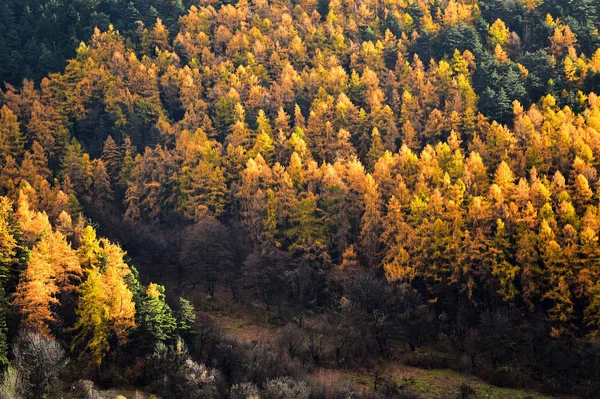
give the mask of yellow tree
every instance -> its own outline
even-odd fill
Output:
[[[377,184],[371,175],[367,173],[366,180],[366,184],[364,197],[365,205],[365,212],[363,215],[361,223],[360,248],[362,256],[366,259],[366,262],[369,267],[376,267],[381,254],[382,244],[381,240],[382,224],[381,207],[382,209],[381,197]]]
[[[506,199],[510,198],[515,187],[514,180],[515,182],[515,177],[510,167],[506,162],[502,161],[498,167],[494,176],[495,177],[494,182],[501,190],[504,197]]]
[[[132,293],[126,281],[126,277],[131,273],[129,267],[123,260],[125,253],[119,246],[112,244],[104,239],[102,242],[104,248],[103,257],[106,263],[105,271],[102,277],[108,299],[107,304],[109,308],[110,327],[115,333],[120,344],[125,344],[130,329],[135,326],[135,315],[136,311]]]
[[[26,182],[22,182],[22,188],[19,192],[18,203],[16,215],[16,219],[19,225],[22,235],[22,240],[24,245],[31,246],[35,243],[42,233],[50,233],[52,230],[48,217],[45,213],[33,210],[31,204],[31,199],[35,200],[35,190]]]
[[[568,25],[565,25],[558,23],[554,29],[554,32],[550,39],[551,46],[550,47],[551,53],[558,59],[563,57],[569,47],[574,47],[577,43],[577,39],[576,37]]]
[[[392,196],[388,204],[388,210],[383,225],[385,229],[381,237],[388,247],[385,257],[383,260],[383,266],[387,280],[391,282],[397,281],[402,282],[411,282],[415,276],[415,272],[407,249],[411,244],[409,239],[415,235],[411,230],[410,226],[406,223],[401,201],[394,196]]]
[[[13,304],[17,306],[22,316],[22,325],[38,332],[43,335],[50,336],[50,324],[57,321],[51,307],[59,303],[56,297],[57,289],[52,277],[52,267],[38,250],[34,248],[26,270],[24,271],[17,289],[16,295]]]
[[[90,252],[90,257],[95,258],[87,260],[91,266],[87,270],[87,280],[81,287],[81,296],[78,306],[77,313],[78,319],[74,328],[78,333],[73,343],[73,347],[84,346],[84,353],[89,353],[96,364],[100,365],[110,349],[110,340],[113,333],[120,345],[126,344],[129,332],[135,325],[135,315],[136,311],[132,293],[126,281],[126,277],[130,274],[130,269],[124,261],[125,252],[118,246],[111,243],[105,239],[96,242],[94,229],[88,228],[87,237],[92,243],[93,251]]]
[[[105,289],[100,271],[96,268],[93,268],[88,271],[88,277],[85,283],[81,287],[81,295],[77,312],[78,319],[74,327],[78,332],[73,341],[73,348],[85,344],[85,350],[82,354],[87,353],[91,354],[94,362],[99,366],[110,348],[109,343],[109,319],[110,309],[107,304],[108,300],[108,295]]]
[[[6,197],[0,197],[0,274],[5,275],[7,271],[5,268],[14,261],[18,244],[15,235],[16,226],[13,220],[12,201]]]
[[[505,301],[511,301],[519,294],[514,282],[517,280],[520,270],[519,266],[511,264],[508,259],[510,254],[510,245],[507,236],[504,223],[501,219],[497,219],[496,225],[497,225],[495,237],[490,246],[490,251],[493,255],[492,264],[492,274],[498,281],[498,292]]]
[[[95,229],[92,226],[88,225],[83,230],[80,240],[80,245],[77,251],[78,253],[80,264],[84,269],[88,269],[98,266],[101,252],[100,244],[97,238]]]
[[[15,158],[19,157],[23,150],[25,142],[25,138],[21,132],[19,127],[19,123],[16,116],[11,109],[4,105],[0,110],[0,159],[3,159],[8,156]]]
[[[34,246],[26,269],[23,273],[19,282],[13,303],[17,306],[23,318],[22,323],[25,327],[37,331],[46,336],[50,336],[50,326],[57,321],[54,307],[61,305],[57,295],[61,293],[74,293],[81,278],[81,269],[75,252],[62,234],[58,232],[51,232],[42,236],[41,240]]]
[[[497,19],[490,27],[489,32],[490,37],[489,38],[492,48],[496,47],[496,45],[504,46],[508,41],[510,36],[510,32],[503,21],[501,19]]]

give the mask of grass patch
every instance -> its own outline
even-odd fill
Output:
[[[552,398],[535,392],[518,389],[506,388],[493,386],[476,377],[466,375],[450,370],[444,369],[442,370],[437,369],[433,370],[425,370],[417,375],[407,378],[402,378],[397,381],[399,385],[409,392],[413,392],[423,396],[425,398],[454,398],[459,397],[462,385],[472,387],[475,394],[471,397],[490,399],[504,399],[508,398],[521,399],[550,399]]]
[[[99,399],[115,399],[119,398],[134,399],[160,399],[157,395],[149,394],[138,390],[118,389],[111,389],[109,390],[103,390],[97,391],[98,396],[94,396]],[[60,399],[78,399],[82,397],[72,392],[65,392],[60,395]]]

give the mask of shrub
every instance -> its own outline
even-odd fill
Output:
[[[476,392],[475,389],[470,385],[464,382],[460,384],[460,388],[459,399],[468,399],[475,396]]]
[[[439,369],[452,368],[453,365],[457,363],[451,355],[442,353],[417,350],[409,355],[406,360],[405,363],[410,366],[427,369]]]
[[[496,386],[505,387],[510,387],[515,386],[515,382],[513,377],[513,373],[510,367],[501,367],[493,372],[490,378],[490,382]]]
[[[291,398],[300,399],[308,399],[310,395],[310,390],[307,384],[303,382],[294,380],[288,377],[282,377],[276,379],[270,380],[264,385],[263,396],[264,399],[287,399]]]
[[[230,399],[260,399],[259,389],[255,384],[251,383],[244,383],[240,384],[237,384],[231,387]]]
[[[68,362],[65,352],[59,343],[55,340],[33,332],[20,333],[15,343],[13,349],[15,359],[14,366],[23,381],[21,393],[25,398],[41,398],[45,396],[49,396],[57,391],[59,387],[59,375],[64,369]]]
[[[214,371],[208,369],[202,364],[198,364],[189,357],[183,341],[179,339],[174,348],[167,348],[164,344],[159,344],[150,359],[152,369],[151,373],[155,382],[152,387],[156,392],[166,397],[175,397],[183,399],[210,399],[219,397],[217,386],[217,382],[218,374]]]
[[[227,384],[231,385],[240,382],[245,381],[245,371],[244,366],[247,364],[249,356],[245,347],[231,340],[226,340],[218,345],[216,349],[215,362],[216,366],[221,373]]]
[[[312,381],[310,388],[310,399],[361,399],[364,397],[356,392],[356,388],[348,384],[339,385],[339,381],[324,380],[326,381]]]
[[[289,360],[280,358],[276,353],[272,351],[264,345],[258,344],[250,352],[247,363],[245,365],[248,380],[261,384],[268,380],[272,380],[281,377],[297,377],[303,374],[299,364]]]
[[[0,386],[0,398],[5,399],[16,399],[20,398],[19,392],[22,392],[24,387],[24,382],[22,377],[19,371],[13,367],[9,366],[2,377],[2,380]]]
[[[302,346],[303,342],[303,338],[301,330],[293,323],[288,323],[279,331],[277,339],[277,344],[279,349],[281,353],[284,353],[292,359],[295,359],[300,353]]]
[[[81,380],[74,384],[73,388],[73,392],[77,398],[88,399],[96,398],[98,395],[94,388],[94,382],[87,380]]]

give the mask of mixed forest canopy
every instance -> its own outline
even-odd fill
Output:
[[[123,384],[144,384],[166,374],[173,385],[151,386],[159,394],[183,386],[173,370],[191,376],[181,394],[200,391],[196,397],[219,397],[261,388],[266,399],[281,383],[290,389],[310,390],[284,367],[280,375],[234,370],[226,344],[207,349],[204,321],[199,332],[193,305],[178,295],[200,291],[212,298],[224,294],[236,301],[251,297],[274,324],[296,323],[286,334],[287,362],[299,356],[291,344],[299,335],[329,337],[329,356],[309,345],[301,364],[331,362],[342,368],[372,358],[391,358],[405,348],[412,353],[429,347],[449,358],[467,356],[466,369],[507,384],[545,386],[551,391],[598,392],[600,311],[600,2],[592,0],[363,0],[236,1],[7,0],[0,5],[0,173],[0,365],[11,373],[28,371],[15,357],[33,345],[53,345],[57,339],[89,378]],[[130,370],[127,381],[117,379],[118,370]],[[321,319],[306,332],[303,320]]]

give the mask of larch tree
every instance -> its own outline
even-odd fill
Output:
[[[383,156],[384,152],[384,148],[380,133],[378,129],[374,128],[372,132],[371,138],[371,142],[369,150],[367,154],[367,163],[370,171],[373,171],[375,165],[379,159]]]
[[[316,196],[310,191],[306,197],[299,201],[296,209],[293,214],[291,221],[292,227],[285,233],[292,241],[292,247],[308,245],[317,242],[324,243],[324,228],[320,214],[321,210],[317,206]]]
[[[102,156],[102,160],[106,168],[106,170],[112,181],[116,181],[118,178],[122,167],[124,162],[124,155],[122,149],[117,145],[112,136],[109,135],[104,143]]]
[[[47,336],[51,336],[51,328],[59,321],[56,315],[56,308],[61,305],[59,294],[71,294],[76,292],[81,279],[82,272],[75,252],[67,242],[63,235],[58,232],[51,232],[42,236],[39,242],[33,247],[26,270],[22,273],[13,302],[18,309],[23,318],[22,323],[24,327],[38,331]]]
[[[113,191],[111,187],[110,178],[103,161],[99,159],[92,161],[92,182],[89,188],[93,198],[93,200],[100,204],[112,201],[114,198]]]
[[[7,319],[8,307],[7,286],[12,283],[11,278],[15,272],[15,267],[18,261],[17,256],[19,250],[19,246],[16,238],[17,228],[14,218],[12,207],[12,202],[6,197],[0,197],[0,369],[4,369],[8,364]]]
[[[48,216],[45,212],[38,212],[34,209],[32,209],[32,202],[38,199],[34,189],[26,182],[24,182],[19,192],[17,203],[16,220],[19,226],[21,233],[21,237],[23,244],[30,247],[34,245],[41,235],[44,233],[48,234],[52,231],[52,227],[49,221]]]
[[[19,158],[21,156],[26,140],[20,129],[19,123],[17,117],[11,109],[4,105],[0,110],[0,159],[3,160],[8,156],[15,158]]]
[[[518,290],[515,284],[519,275],[520,267],[511,263],[510,254],[510,247],[504,222],[500,219],[497,219],[495,236],[490,246],[491,252],[495,256],[492,260],[492,273],[498,280],[498,292],[505,301],[512,301],[518,294]]]
[[[503,21],[501,19],[497,19],[489,28],[489,39],[491,47],[493,48],[497,45],[504,46],[508,41],[510,36],[510,32]]]
[[[19,247],[16,236],[18,229],[12,207],[12,201],[6,197],[0,197],[0,279],[4,280],[7,278],[16,259],[17,251]]]
[[[84,232],[85,247],[81,246],[79,256],[86,268],[87,279],[81,287],[81,297],[78,304],[77,313],[78,318],[74,328],[78,333],[73,343],[74,347],[84,347],[84,353],[89,353],[96,364],[100,365],[110,349],[110,344],[112,337],[116,337],[117,345],[123,345],[127,342],[129,334],[135,326],[136,309],[132,291],[129,282],[130,268],[124,261],[125,253],[117,246],[104,239],[97,242],[94,231],[89,225]]]
[[[107,303],[109,310],[109,323],[111,330],[116,334],[119,345],[126,344],[130,330],[135,326],[135,318],[136,310],[132,292],[127,282],[127,278],[131,272],[130,268],[124,261],[125,254],[121,248],[105,239],[101,240],[103,248],[102,259],[104,264],[102,278],[108,298]]]
[[[381,197],[378,187],[372,176],[369,173],[366,178],[366,184],[364,197],[365,207],[365,211],[362,217],[361,225],[360,246],[360,251],[365,260],[367,265],[371,268],[376,267],[380,260],[382,245],[380,236],[383,231],[382,226],[382,220],[381,207],[382,209]]]
[[[97,234],[94,228],[90,224],[83,229],[80,240],[80,244],[77,250],[79,261],[83,269],[89,269],[100,266],[101,252],[100,242],[97,238]]]
[[[80,292],[81,296],[79,302],[77,313],[78,318],[73,330],[78,331],[73,341],[73,348],[82,347],[84,348],[80,356],[84,356],[87,352],[91,357],[93,363],[99,367],[110,348],[109,341],[109,332],[110,308],[108,305],[108,294],[105,290],[105,286],[103,282],[101,273],[98,268],[93,268],[87,271],[87,279],[81,287]]]

